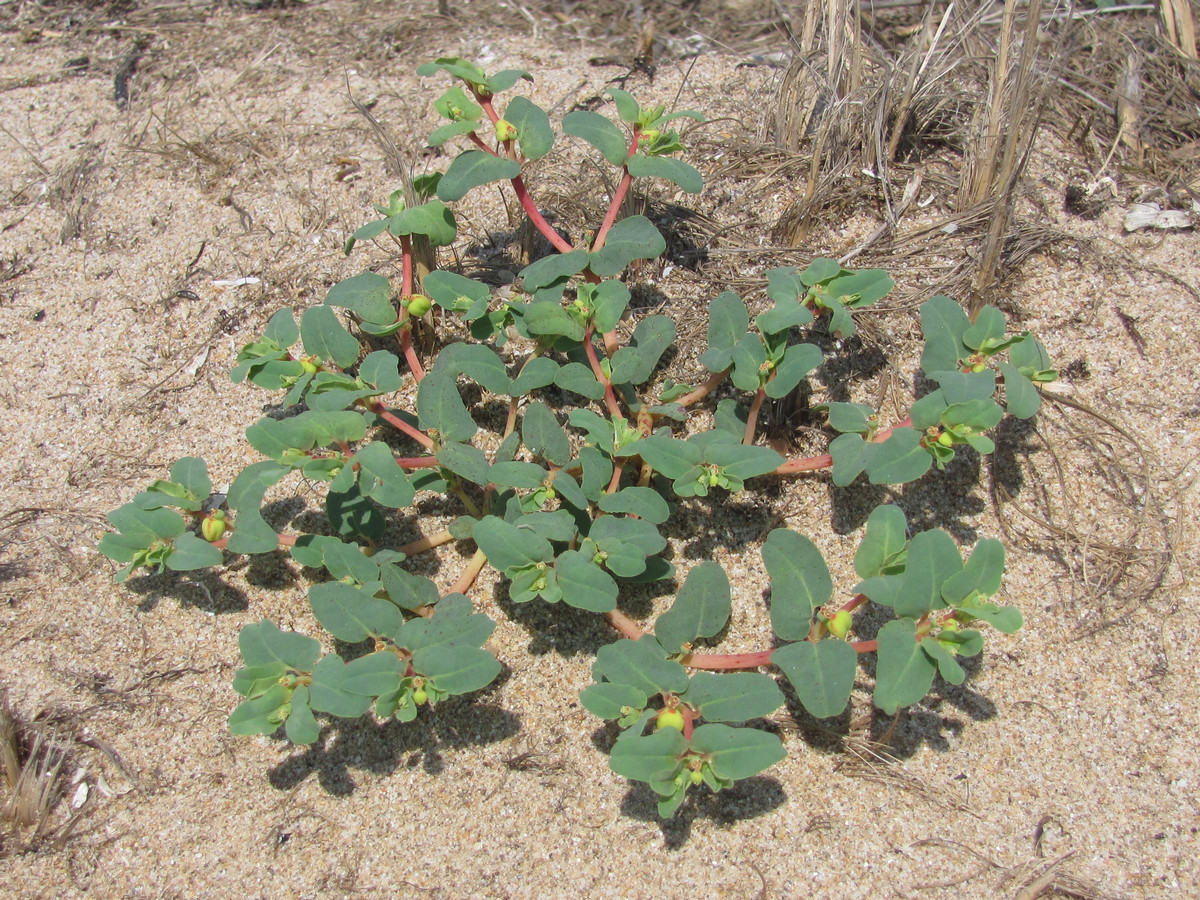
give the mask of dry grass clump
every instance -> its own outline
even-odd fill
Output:
[[[0,695],[0,765],[4,795],[0,800],[0,855],[58,848],[69,838],[81,815],[82,809],[63,817],[58,810],[64,797],[65,783],[64,767],[68,760],[69,739],[49,725],[25,723],[18,717],[4,697]]]

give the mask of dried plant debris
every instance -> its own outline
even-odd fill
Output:
[[[49,725],[25,723],[18,717],[5,698],[0,697],[0,766],[3,770],[4,795],[0,800],[0,855],[54,849],[62,845],[72,833],[86,805],[86,787],[80,791],[82,798],[74,812],[61,811],[66,799],[66,776],[64,771],[69,757],[69,738]]]

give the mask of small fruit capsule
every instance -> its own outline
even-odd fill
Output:
[[[959,630],[959,624],[955,618],[949,618],[942,622],[941,626],[943,631],[956,632]]]
[[[831,634],[836,638],[840,640],[845,638],[851,627],[853,619],[852,614],[848,611],[843,609],[838,611],[829,622],[828,627]]]
[[[201,521],[201,533],[205,540],[211,543],[220,540],[225,533],[227,527],[223,513],[218,517],[215,513]]]
[[[716,486],[719,482],[719,473],[714,469],[709,472],[707,479],[708,486]]]
[[[949,448],[953,446],[954,442],[953,436],[946,432],[943,432],[938,436],[937,441],[941,446]]]
[[[412,697],[414,703],[419,706],[425,704],[428,700],[428,693],[422,688],[414,691]]]
[[[656,720],[657,729],[672,728],[682,732],[684,725],[684,717],[677,709],[666,708],[659,713]]]
[[[690,774],[690,780],[692,785],[700,785],[703,781],[703,776],[700,770],[692,770]]]
[[[316,374],[320,368],[317,362],[312,357],[306,357],[300,360],[302,371],[306,374]]]
[[[984,371],[987,367],[987,365],[981,362],[973,365],[971,371],[975,373],[980,373]]]
[[[501,119],[496,122],[495,128],[498,139],[502,141],[508,141],[517,137],[518,129],[511,123],[504,119]]]
[[[408,302],[408,312],[410,317],[414,318],[418,318],[429,312],[432,306],[432,302],[428,297],[421,295],[413,295]]]

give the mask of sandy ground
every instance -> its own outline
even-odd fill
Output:
[[[273,399],[225,377],[235,355],[278,307],[315,305],[334,282],[386,259],[370,247],[346,261],[341,243],[397,184],[367,126],[347,100],[347,87],[415,153],[434,119],[415,65],[436,55],[463,55],[536,72],[535,99],[561,114],[623,70],[588,66],[587,57],[615,52],[600,28],[501,3],[491,20],[443,30],[433,17],[392,4],[334,1],[286,10],[143,10],[80,30],[64,17],[0,38],[0,451],[7,463],[0,498],[0,683],[21,716],[56,715],[78,740],[71,765],[90,795],[76,835],[61,848],[3,860],[3,897],[922,897],[1185,897],[1200,894],[1198,645],[1195,503],[1200,406],[1194,369],[1200,248],[1192,232],[1124,234],[1117,201],[1093,222],[1068,215],[1056,201],[1077,171],[1055,146],[1041,147],[1028,182],[1051,201],[1031,209],[1081,242],[1028,261],[1005,287],[1010,305],[1072,374],[1055,390],[1108,418],[1051,403],[1032,429],[1004,432],[996,463],[961,467],[902,489],[832,491],[822,478],[785,485],[759,503],[732,505],[714,521],[706,504],[683,504],[679,562],[716,556],[736,584],[729,649],[756,646],[764,619],[758,537],[780,519],[818,541],[845,587],[864,510],[893,495],[917,522],[947,526],[962,542],[1008,533],[1009,571],[1002,599],[1023,609],[1028,628],[1012,638],[994,634],[964,687],[942,685],[898,721],[885,758],[870,755],[888,720],[830,735],[781,712],[789,759],[726,793],[702,797],[667,824],[656,817],[652,795],[608,771],[600,724],[576,704],[596,649],[612,637],[603,622],[571,611],[515,607],[486,579],[473,596],[500,623],[489,646],[507,666],[499,683],[477,696],[441,705],[413,725],[334,721],[314,748],[227,733],[239,628],[262,617],[316,635],[298,568],[283,557],[236,562],[214,573],[110,583],[113,567],[94,551],[106,514],[184,455],[204,455],[219,486],[256,458],[240,435]],[[757,128],[776,73],[710,44],[692,68],[680,103],[724,116],[728,133]],[[783,179],[753,185],[722,180],[698,205],[719,218],[723,197],[755,189],[763,201],[738,228],[768,228],[795,187]],[[903,309],[877,318],[898,373],[914,371],[916,319]],[[682,265],[655,282],[681,311],[723,288]],[[645,97],[673,100],[691,60],[673,60],[627,86]],[[494,205],[462,209],[463,254],[508,224]],[[114,100],[114,78],[140,40],[147,41],[122,108]],[[854,236],[832,228],[796,257],[845,252]],[[466,558],[450,551],[433,572],[449,585]],[[280,508],[293,516],[315,499],[301,491]],[[922,275],[898,270],[900,288],[920,293]],[[1044,526],[1050,518],[1084,536],[1073,540]],[[747,273],[778,262],[744,256]],[[1132,560],[1107,550],[1131,539]]]

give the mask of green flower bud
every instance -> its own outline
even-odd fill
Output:
[[[700,785],[703,781],[703,777],[702,773],[699,769],[691,770],[690,777],[691,785]]]
[[[511,123],[504,119],[497,120],[495,127],[498,139],[502,141],[507,141],[516,138],[519,130]]]
[[[202,520],[201,525],[201,533],[204,539],[211,543],[220,540],[225,533],[227,528],[224,513],[219,510]]]
[[[840,640],[845,638],[851,627],[853,619],[851,613],[844,609],[838,611],[829,622],[828,627],[831,634],[836,638]]]
[[[682,732],[684,725],[684,717],[677,709],[665,708],[657,715],[656,724],[658,729],[672,728]]]
[[[432,306],[432,302],[428,297],[421,295],[413,295],[409,300],[407,305],[409,316],[413,318],[418,318],[429,312]]]
[[[428,693],[422,688],[413,692],[412,698],[414,703],[419,706],[425,704],[428,700]]]
[[[947,432],[943,432],[937,437],[937,442],[944,447],[948,448],[953,446],[954,442],[953,436]]]

